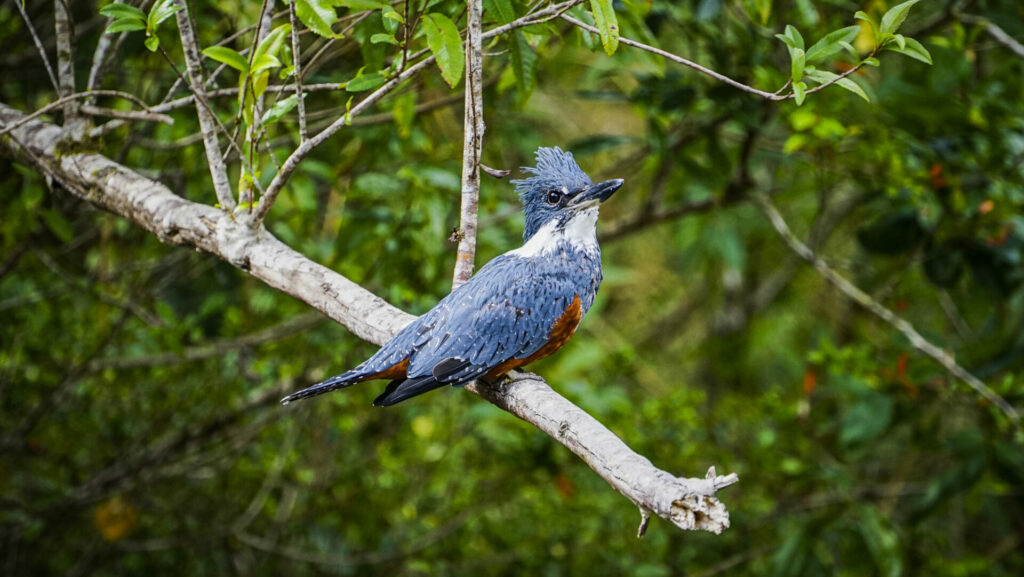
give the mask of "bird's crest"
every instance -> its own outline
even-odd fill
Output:
[[[550,215],[551,209],[545,205],[544,198],[549,191],[574,192],[584,189],[594,183],[582,170],[575,161],[571,152],[564,151],[557,147],[552,148],[542,147],[536,151],[536,167],[523,167],[524,171],[533,175],[528,178],[510,181],[515,185],[524,209],[525,219],[524,240],[529,239]]]

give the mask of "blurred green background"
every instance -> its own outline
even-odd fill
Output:
[[[683,476],[737,472],[742,482],[720,493],[733,525],[722,536],[681,532],[658,518],[639,541],[637,509],[550,437],[464,391],[444,389],[384,411],[369,405],[384,383],[371,383],[284,408],[279,396],[355,365],[376,350],[310,309],[211,256],[164,244],[135,226],[56,189],[22,160],[0,158],[0,569],[8,575],[718,575],[1023,575],[1024,563],[1024,445],[1000,416],[884,323],[851,303],[788,251],[752,201],[752,192],[770,193],[796,233],[849,278],[1017,406],[1024,406],[1024,60],[965,14],[989,19],[1024,41],[1024,6],[1017,0],[923,1],[901,29],[928,47],[933,66],[889,52],[854,76],[872,103],[836,86],[795,102],[771,103],[624,45],[612,56],[561,20],[486,45],[484,164],[508,170],[529,164],[538,145],[567,147],[593,179],[625,178],[627,182],[600,216],[605,280],[596,304],[569,345],[532,369],[661,468]],[[268,219],[268,228],[290,245],[411,313],[423,313],[449,290],[455,247],[446,239],[458,222],[462,132],[461,97],[431,106],[454,92],[432,67],[327,142],[302,163]],[[774,92],[790,77],[788,50],[773,35],[792,23],[810,41],[854,21],[857,9],[877,17],[893,4],[874,0],[694,0],[616,3],[622,33],[678,53],[754,86]],[[215,203],[193,108],[174,111],[174,126],[140,123],[109,132],[93,146],[191,200]],[[0,101],[28,113],[56,99],[14,0],[0,4]],[[337,83],[379,68],[397,49],[367,40],[386,29],[378,12],[331,44],[304,34],[303,57],[325,48],[304,81]],[[101,86],[133,92],[149,104],[161,101],[177,76],[139,33],[128,34]],[[511,184],[483,177],[478,264],[519,245],[522,222]],[[258,21],[259,2],[190,2],[204,47]],[[76,66],[82,84],[105,24],[98,1],[74,1]],[[313,93],[306,101],[314,127],[340,116],[352,92]],[[53,59],[53,2],[29,1],[26,10]],[[268,132],[278,162],[296,145],[298,130],[293,112]],[[159,30],[161,46],[183,68],[173,18]],[[465,5],[451,0],[430,5],[458,22]],[[215,103],[229,127],[238,105],[229,97]],[[230,70],[217,78],[220,86],[237,85]],[[868,51],[872,38],[864,31],[854,45]],[[840,56],[826,68],[840,72],[849,60]]]

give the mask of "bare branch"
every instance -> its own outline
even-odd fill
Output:
[[[384,343],[414,319],[346,278],[285,246],[263,227],[255,230],[221,211],[176,196],[164,186],[95,153],[56,154],[56,146],[66,135],[60,128],[34,119],[20,127],[1,143],[15,154],[24,154],[41,172],[51,175],[71,193],[137,223],[166,242],[189,246],[216,255],[269,285],[302,300],[347,327],[355,335],[376,344]],[[715,492],[738,481],[735,475],[703,479],[684,479],[656,468],[649,460],[637,454],[598,421],[551,389],[542,379],[530,374],[516,374],[511,381],[498,385],[476,383],[467,387],[491,402],[540,428],[578,455],[621,494],[682,528],[720,532],[729,526],[728,511],[714,496]],[[20,120],[24,115],[0,103],[0,122],[4,127]],[[100,484],[106,486],[108,480],[105,476]]]
[[[134,121],[145,121],[156,122],[171,125],[175,124],[173,118],[165,114],[153,113],[142,111],[136,111],[120,110],[94,106],[85,104],[81,106],[80,112],[90,115]]]
[[[453,290],[467,281],[473,275],[477,235],[480,177],[480,160],[485,129],[483,115],[482,76],[483,62],[482,37],[482,0],[467,0],[466,72],[464,94],[464,137],[460,221],[456,262],[453,275]]]
[[[957,14],[955,17],[964,23],[982,26],[985,31],[997,42],[1005,47],[1018,57],[1024,58],[1024,46],[1014,38],[993,22],[986,18],[978,16],[965,14]]]
[[[190,85],[198,103],[196,107],[197,115],[203,135],[205,150],[212,181],[219,204],[227,211],[233,211],[236,205],[231,189],[225,164],[222,157],[217,135],[217,120],[205,97],[203,85],[202,64],[197,40],[191,24],[189,11],[186,0],[177,0],[177,5],[181,8],[176,15]]]
[[[60,95],[61,88],[42,43],[39,38],[32,23],[25,10],[22,2],[19,0],[14,2],[26,26],[30,33],[53,86],[56,92]]]
[[[996,393],[975,376],[958,364],[950,354],[924,338],[911,324],[894,313],[834,270],[810,248],[794,235],[777,209],[765,194],[756,193],[753,198],[787,246],[799,257],[809,263],[830,283],[846,296],[896,329],[906,337],[914,348],[936,361],[951,374],[965,383],[979,395],[1000,409],[1015,427],[1020,427],[1020,420],[1017,411],[1002,397]]]
[[[67,102],[97,96],[109,96],[123,98],[136,104],[144,109],[148,120],[153,120],[173,124],[173,118],[156,112],[135,95],[125,92],[113,90],[95,90],[64,96],[32,113],[24,117],[17,122],[0,129],[1,136],[38,117],[50,111],[63,106]],[[112,111],[118,113],[128,113],[125,111]]]

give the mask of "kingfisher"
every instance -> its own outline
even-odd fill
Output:
[[[542,147],[536,152],[536,168],[523,167],[530,177],[513,181],[522,203],[525,219],[524,244],[491,260],[465,283],[454,290],[429,311],[405,327],[370,358],[353,369],[281,399],[284,404],[371,380],[391,379],[384,392],[375,399],[374,406],[389,406],[446,385],[463,386],[477,379],[498,380],[513,370],[553,354],[568,341],[593,303],[603,277],[596,227],[600,205],[624,184],[620,178],[595,184],[580,168],[569,151]]]

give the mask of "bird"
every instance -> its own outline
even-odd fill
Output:
[[[540,147],[536,153],[536,167],[523,167],[529,177],[512,181],[522,203],[525,222],[522,245],[491,260],[472,277],[399,332],[367,360],[355,368],[283,398],[282,404],[316,396],[366,381],[387,379],[391,381],[372,404],[387,407],[446,385],[463,386],[477,379],[499,380],[511,371],[553,354],[569,340],[592,305],[602,281],[601,254],[595,231],[600,206],[624,184],[622,178],[594,183],[579,166],[571,153],[556,147]]]

